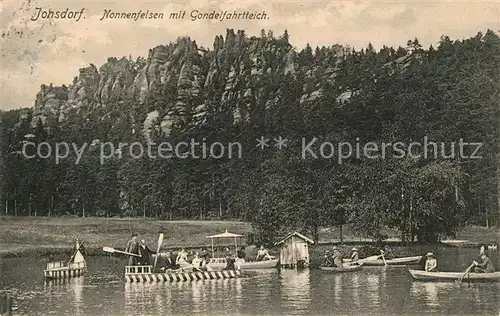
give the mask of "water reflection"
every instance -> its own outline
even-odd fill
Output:
[[[306,270],[302,271],[270,269],[250,272],[242,278],[236,279],[164,283],[125,283],[123,279],[123,268],[112,258],[90,257],[88,261],[90,273],[84,277],[64,283],[51,282],[45,283],[41,278],[43,261],[39,259],[5,259],[0,280],[0,288],[13,288],[18,290],[20,298],[19,310],[14,314],[38,315],[187,315],[193,316],[228,315],[313,315],[318,314],[365,315],[452,314],[479,314],[498,315],[500,296],[500,283],[471,283],[470,288],[466,280],[459,288],[453,283],[419,282],[413,281],[407,268],[364,267],[361,271],[340,274],[317,270]],[[451,261],[458,257],[454,251],[443,249],[441,255]],[[450,266],[449,270],[459,270],[461,265],[470,262],[458,262],[456,267]]]
[[[333,288],[334,296],[334,301],[336,304],[337,305],[341,303],[342,285],[342,275],[340,274],[335,274],[334,277],[334,290]]]
[[[379,290],[380,282],[380,278],[379,274],[377,270],[372,270],[374,271],[370,271],[367,275],[366,282],[367,285],[366,294],[368,297],[371,304],[377,307],[381,306],[380,305],[380,299]]]
[[[83,301],[84,279],[83,277],[79,277],[81,278],[72,279],[70,284],[69,282],[68,286],[73,290],[74,300],[74,315],[83,315],[84,301]]]
[[[301,310],[309,310],[310,303],[311,299],[311,283],[310,279],[311,277],[309,269],[299,270],[300,271],[294,270],[282,269],[280,272],[281,296],[281,300],[286,300],[288,304],[291,304],[291,308],[296,311]]]
[[[170,302],[172,293],[169,291],[165,291],[165,284],[159,283],[125,283],[124,291],[125,305],[124,303],[125,315],[131,315],[135,314],[146,315],[148,311],[154,310],[153,314],[160,313],[169,313]]]
[[[413,282],[411,288],[411,293],[420,299],[424,301],[427,306],[432,307],[436,307],[440,305],[439,302],[438,293],[440,289],[447,286],[446,284],[440,284],[436,282]]]
[[[193,312],[197,314],[201,312],[200,306],[203,306],[204,297],[203,292],[204,286],[203,282],[193,282],[192,287],[192,294],[193,308]]]
[[[352,288],[351,286],[352,292],[352,298],[354,306],[357,308],[360,306],[359,291],[360,284],[359,279],[359,274],[357,273],[353,273],[352,276],[351,280]]]
[[[182,282],[134,283],[125,283],[124,289],[125,307],[125,315],[135,315],[182,314],[188,311],[193,314],[206,314],[207,308],[217,310],[231,310],[231,314],[237,311],[241,308],[241,279],[206,280]]]

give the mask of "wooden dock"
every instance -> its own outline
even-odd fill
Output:
[[[204,280],[209,280],[224,279],[237,278],[241,276],[241,272],[237,270],[232,270],[197,272],[172,272],[152,273],[152,266],[125,266],[125,278],[126,282],[135,283],[169,282],[182,282]]]
[[[65,279],[75,277],[79,277],[87,272],[86,262],[72,263],[68,264],[68,263],[62,261],[60,262],[51,262],[47,263],[47,267],[44,271],[44,277],[47,279]]]

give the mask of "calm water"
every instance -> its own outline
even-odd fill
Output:
[[[318,270],[281,270],[253,271],[248,278],[171,283],[143,284],[131,284],[123,282],[123,268],[126,260],[109,257],[88,257],[89,274],[65,284],[46,283],[40,278],[47,258],[24,258],[0,260],[0,289],[13,289],[19,293],[19,308],[13,315],[216,315],[324,315],[328,314],[345,315],[421,315],[425,314],[468,315],[500,315],[500,283],[475,283],[458,286],[454,283],[419,282],[413,281],[406,267],[392,267],[384,268],[370,267],[358,272],[339,274],[334,274]],[[474,258],[478,250],[468,249],[435,249],[441,270],[463,271]],[[491,253],[496,269],[500,268],[498,253]]]

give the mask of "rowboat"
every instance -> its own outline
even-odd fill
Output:
[[[241,272],[237,270],[211,271],[183,271],[182,269],[173,271],[167,271],[159,273],[154,273],[152,264],[145,266],[125,266],[125,281],[130,283],[142,283],[165,282],[180,282],[204,280],[210,280],[225,279],[238,278],[241,276]]]
[[[86,262],[80,250],[80,245],[77,240],[76,247],[76,251],[68,262],[64,261],[52,262],[48,262],[44,271],[44,277],[47,279],[62,279],[83,276],[87,271],[87,267]]]
[[[280,259],[275,259],[259,261],[246,261],[243,259],[235,259],[235,265],[237,269],[246,270],[261,269],[265,269],[276,268],[276,267]],[[211,258],[208,264],[214,271],[222,270],[227,264],[226,258]]]
[[[500,281],[500,272],[486,273],[468,273],[464,276],[464,272],[428,272],[421,270],[414,270],[410,269],[409,271],[414,279],[418,280],[435,281],[455,281],[463,277],[465,280],[486,281]]]
[[[344,262],[343,267],[338,267],[320,266],[320,268],[321,270],[334,272],[338,273],[345,272],[349,272],[358,271],[362,269],[363,267],[363,263],[345,263]]]
[[[371,256],[373,257],[369,257],[362,259],[360,259],[356,262],[360,262],[364,263],[364,266],[376,266],[395,265],[411,265],[418,264],[422,261],[422,256],[403,257],[391,259],[386,259],[384,263],[384,260],[380,257],[382,256]],[[349,259],[344,259],[344,262],[351,262],[351,260]]]

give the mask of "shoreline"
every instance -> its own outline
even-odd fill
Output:
[[[123,250],[133,231],[139,234],[139,240],[145,239],[147,246],[156,251],[158,235],[161,231],[165,236],[161,251],[175,251],[180,249],[193,250],[204,248],[210,249],[210,243],[206,237],[226,231],[239,234],[246,238],[251,237],[254,231],[250,223],[237,221],[207,220],[189,220],[169,221],[146,218],[104,218],[88,217],[84,218],[66,217],[49,218],[45,217],[24,217],[0,216],[0,259],[26,257],[55,257],[70,256],[76,239],[80,239],[84,244],[86,256],[110,255],[102,250],[103,246],[113,247],[119,250]],[[467,244],[450,245],[438,242],[433,244],[409,243],[404,245],[394,234],[381,243],[394,247],[410,247],[421,246],[430,247],[438,245],[442,247],[475,247],[481,243],[492,244],[499,244],[500,229],[493,227],[489,228],[478,226],[468,226],[456,235],[457,239],[468,240]],[[318,245],[311,245],[311,251],[316,252],[326,247],[336,245],[343,249],[355,246],[373,250],[382,244],[378,242],[358,235],[346,227],[343,242],[340,241],[337,229],[321,229]],[[234,247],[234,241],[222,241],[216,246],[225,247]],[[274,247],[269,247],[270,251],[274,253],[280,252]],[[239,245],[247,245],[244,238]]]
[[[22,258],[31,257],[40,257],[63,256],[61,255],[71,256],[72,247],[70,245],[66,246],[61,246],[51,247],[36,245],[30,246],[20,246],[18,250],[0,250],[0,259]],[[316,251],[319,249],[330,246],[337,246],[341,248],[349,248],[353,246],[371,248],[375,248],[379,243],[372,241],[354,241],[332,242],[319,242],[318,244],[311,247],[311,251]],[[408,247],[431,246],[437,246],[449,248],[461,248],[461,246],[450,245],[442,243],[426,244],[416,243],[406,244],[396,241],[388,241],[383,243],[392,247]],[[197,250],[210,247],[206,245],[181,245],[177,246],[163,246],[159,252],[178,251],[183,248],[188,251]],[[85,257],[106,256],[114,256],[111,254],[103,251],[101,247],[90,246],[92,247],[85,247]],[[119,250],[123,250],[123,247],[117,246],[109,246]],[[276,253],[279,257],[279,251],[273,248],[273,253]],[[463,246],[470,249],[473,246]],[[243,246],[248,247],[249,245],[243,244]],[[119,255],[123,257],[127,255]]]

